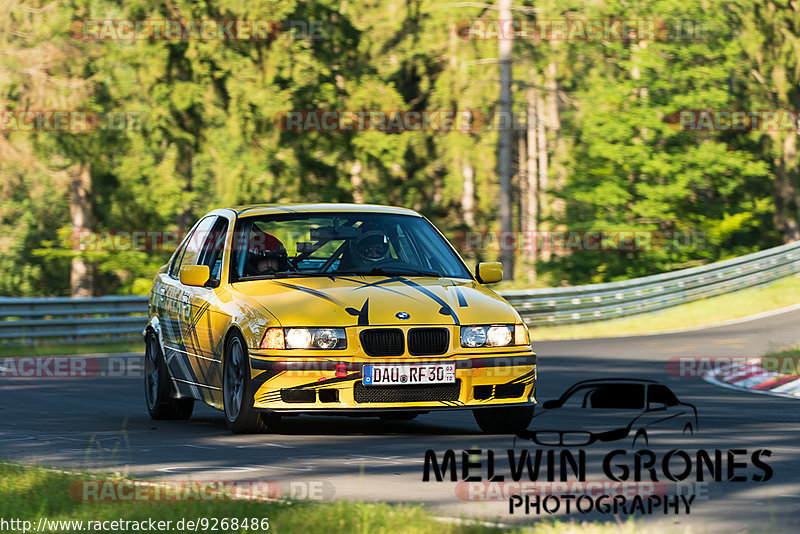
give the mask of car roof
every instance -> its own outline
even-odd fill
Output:
[[[240,216],[244,214],[245,216],[279,213],[303,213],[326,212],[352,212],[394,214],[400,214],[421,217],[418,213],[413,210],[399,207],[365,204],[339,203],[299,203],[295,204],[261,204],[238,206],[229,208],[236,212]]]

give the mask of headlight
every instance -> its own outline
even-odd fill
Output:
[[[480,347],[485,345],[486,341],[486,332],[487,328],[482,326],[461,327],[461,343],[462,347]]]
[[[462,347],[472,348],[483,347],[499,347],[513,345],[529,345],[528,341],[527,330],[525,326],[521,325],[497,325],[475,326],[462,326],[460,335]]]
[[[310,331],[305,328],[290,328],[285,333],[286,349],[305,349],[310,348],[313,339]]]
[[[496,347],[510,345],[513,337],[513,327],[505,326],[492,326],[488,328],[486,336],[486,344],[489,346],[494,346]]]
[[[312,350],[343,349],[347,347],[345,330],[341,328],[269,328],[265,334],[261,345],[262,349],[280,350],[287,349],[307,349]]]

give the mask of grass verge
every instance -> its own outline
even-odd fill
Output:
[[[761,359],[761,364],[765,371],[778,373],[783,376],[788,377],[795,377],[800,376],[800,346],[793,346],[780,349],[766,353]]]
[[[88,479],[87,475],[52,470],[9,463],[0,463],[0,517],[27,520],[38,526],[39,517],[45,517],[50,521],[143,521],[151,518],[157,521],[172,521],[175,526],[182,518],[195,521],[201,518],[221,518],[258,519],[257,528],[246,532],[266,531],[267,523],[269,532],[314,532],[323,527],[326,533],[364,532],[404,532],[425,534],[502,532],[498,529],[481,525],[465,526],[435,522],[429,512],[419,506],[391,506],[387,504],[296,502],[192,501],[144,502],[138,501],[86,502],[74,500],[69,493],[71,484]],[[216,532],[243,532],[241,528],[234,529],[228,528]],[[73,523],[72,528],[57,529],[62,532],[78,530]],[[197,531],[205,531],[211,528],[201,528]]]
[[[89,521],[172,521],[172,528],[163,531],[182,532],[174,527],[181,519],[196,521],[200,518],[217,518],[220,522],[215,532],[262,532],[268,522],[268,532],[281,533],[323,532],[332,534],[343,533],[464,534],[529,532],[535,534],[601,534],[642,532],[641,525],[631,520],[624,523],[582,523],[541,520],[533,527],[500,527],[480,522],[439,520],[422,505],[396,505],[342,501],[330,502],[247,502],[191,501],[145,502],[138,501],[86,502],[73,499],[69,492],[71,484],[89,479],[92,475],[63,471],[0,461],[0,517],[31,522],[35,531],[40,518],[46,518],[51,526],[53,521],[83,521],[85,530]],[[221,528],[221,518],[257,518],[260,526],[254,530]],[[42,529],[51,532],[80,532],[80,528],[74,524],[60,528]],[[115,529],[111,525],[104,531],[126,531],[121,528]],[[210,529],[199,528],[200,533]]]
[[[573,325],[534,327],[531,333],[533,341],[610,337],[660,332],[671,330],[712,324],[728,320],[735,319],[800,303],[800,277],[790,277],[764,287],[747,289],[680,305],[660,312],[612,320],[592,322],[580,325]]]
[[[793,347],[784,348],[766,353],[764,357],[788,357],[795,358],[800,357],[800,346]]]

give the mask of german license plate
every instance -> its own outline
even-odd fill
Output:
[[[447,363],[445,364],[408,364],[366,365],[362,366],[362,384],[375,386],[384,385],[405,385],[451,383],[455,382],[456,363]]]

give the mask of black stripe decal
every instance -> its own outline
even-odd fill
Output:
[[[368,283],[360,280],[349,278],[343,278],[341,279],[355,283],[361,284],[362,287],[354,288],[353,291],[366,288],[374,287],[400,295],[413,300],[417,301],[419,300],[409,295],[390,288],[382,287],[383,285],[401,281],[399,277],[394,276],[387,279]]]
[[[459,307],[468,307],[468,304],[463,294],[458,286],[454,286],[454,290],[458,299]]]
[[[305,287],[276,280],[272,281],[281,286],[302,291],[322,299],[340,306],[344,307],[344,305],[335,299],[324,293],[310,288]]]
[[[369,298],[367,298],[362,307],[360,311],[356,309],[348,306],[345,310],[351,315],[358,317],[358,326],[369,326],[369,319],[368,315],[369,305]]]
[[[411,287],[429,297],[441,306],[439,313],[443,315],[448,315],[452,317],[456,325],[460,325],[460,322],[456,314],[445,301],[426,288],[410,280],[404,278],[400,278],[397,280]]]

